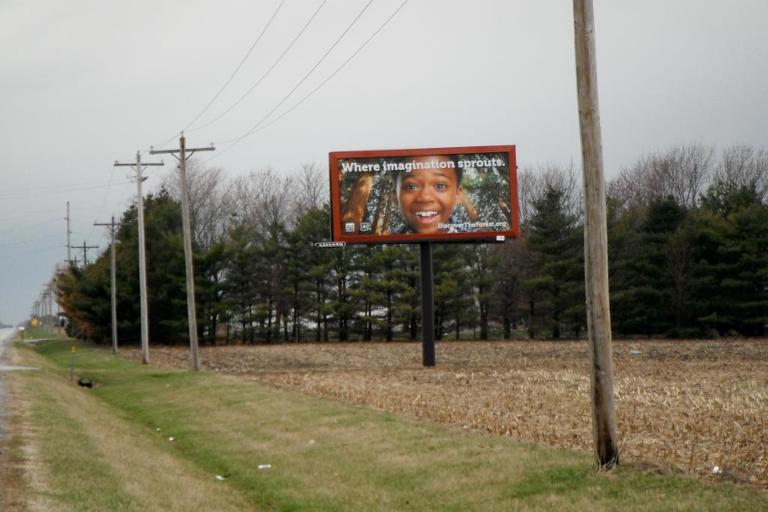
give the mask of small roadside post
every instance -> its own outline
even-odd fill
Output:
[[[72,382],[74,381],[74,368],[75,362],[76,344],[73,342],[71,346],[71,351],[69,379],[71,383]]]

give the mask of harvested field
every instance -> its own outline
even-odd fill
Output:
[[[437,368],[421,368],[421,344],[408,343],[293,344],[289,345],[207,347],[200,350],[204,369],[245,376],[256,381],[393,412],[546,445],[591,450],[591,414],[589,392],[589,365],[585,341],[537,342],[519,341],[511,342],[442,342],[437,345]],[[685,472],[707,478],[736,480],[768,488],[768,340],[686,341],[647,341],[614,342],[615,374],[620,453],[623,461]],[[152,347],[150,358],[153,365],[185,368],[189,366],[189,349]],[[140,361],[140,351],[128,349],[121,354]]]

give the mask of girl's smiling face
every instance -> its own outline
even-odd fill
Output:
[[[413,170],[398,180],[398,200],[401,212],[407,223],[418,233],[433,233],[438,232],[440,224],[449,223],[453,208],[461,199],[463,192],[462,186],[458,183],[456,170],[452,168],[442,168]],[[416,157],[413,162],[431,162],[450,161],[449,157],[441,156]]]

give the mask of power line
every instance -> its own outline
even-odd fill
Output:
[[[46,235],[46,236],[29,239],[20,241],[12,242],[0,243],[0,247],[12,247],[32,244],[39,241],[46,240],[50,240],[50,236]]]
[[[181,131],[182,133],[190,128],[211,106],[231,82],[242,67],[262,38],[284,4],[286,0],[280,2],[259,35],[229,77],[214,96],[206,105]],[[175,134],[165,141],[159,144],[155,144],[155,146],[164,146],[176,138],[177,134]]]
[[[271,73],[278,64],[282,61],[285,56],[292,48],[316,17],[322,8],[327,2],[327,0],[323,0],[309,19],[289,44],[261,77],[237,100],[228,108],[220,114],[211,120],[197,127],[189,129],[189,131],[196,131],[207,127],[211,125],[222,118],[230,112],[236,107],[256,89]],[[184,131],[188,131],[186,127]]]
[[[270,126],[278,121],[298,107],[319,90],[337,74],[364,49],[367,44],[380,32],[410,0],[404,0],[401,4],[385,21],[361,46],[332,73],[300,100],[275,118],[269,122],[253,130],[249,135],[256,133]]]
[[[115,167],[113,166],[110,171],[110,177],[106,192],[104,193],[102,198],[102,202],[97,211],[97,216],[101,216],[102,211],[106,205],[111,189],[115,174]],[[96,225],[94,224],[88,234],[87,238],[91,238],[93,232]]]
[[[243,135],[239,137],[220,142],[224,144],[231,142],[237,143],[242,139],[248,136],[252,131],[260,126],[275,111],[298,89],[333,50],[351,29],[370,6],[374,0],[369,0],[363,8],[346,28],[315,64],[308,71],[282,100],[265,116],[255,125]]]
[[[8,191],[0,195],[0,199],[6,199],[24,195],[25,200],[31,197],[38,197],[42,195],[54,194],[64,192],[69,192],[93,190],[108,188],[112,187],[112,183],[105,185],[96,185],[84,186],[68,187],[60,188],[62,187],[52,188],[47,187],[41,188],[35,188],[31,190],[15,191],[16,192]],[[117,184],[126,184],[131,183],[129,180],[124,182],[120,182]]]
[[[18,212],[17,210],[16,214],[9,215],[3,214],[1,219],[4,221],[12,219],[21,218],[29,218],[30,215],[45,214],[50,214],[59,212],[59,208],[55,208],[57,209],[37,210]]]
[[[346,59],[339,67],[299,101],[268,123],[264,124],[267,119],[288,99],[301,83],[301,82],[274,108],[255,125],[250,129],[238,138],[232,139],[217,143],[222,144],[232,143],[207,161],[210,161],[220,156],[249,136],[273,124],[278,121],[303,103],[320,89],[346,66],[355,57],[364,49],[377,34],[381,32],[385,27],[410,0],[404,0],[396,10],[363,42],[361,46]]]
[[[29,224],[22,225],[22,226],[4,230],[0,230],[0,234],[5,234],[12,233],[47,225],[59,222],[61,218],[51,219],[46,221]]]
[[[55,250],[60,250],[62,246],[60,245],[56,245],[43,248],[39,248],[7,255],[3,255],[0,260],[17,260],[19,256],[34,254],[38,254],[51,252]]]

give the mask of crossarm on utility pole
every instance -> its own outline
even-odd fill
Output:
[[[186,160],[197,151],[214,151],[216,147],[186,148],[183,132],[179,140],[179,149],[157,150],[150,148],[150,154],[172,154],[179,162],[179,170],[182,216],[186,277],[188,320],[191,354],[192,352],[192,365],[195,370],[200,370],[200,363],[198,341],[194,277],[192,242],[190,212],[190,196],[186,173]]]
[[[136,163],[122,163],[115,161],[113,166],[120,167],[131,167],[136,175],[137,191],[138,234],[139,256],[140,302],[141,324],[141,334],[142,360],[143,364],[149,364],[148,335],[148,305],[146,275],[146,265],[144,219],[142,184],[144,180],[142,173],[147,167],[154,166],[163,166],[164,162],[154,163],[146,163],[142,164],[140,152],[136,151]]]
[[[93,226],[102,226],[110,228],[111,268],[110,274],[111,284],[111,310],[112,332],[112,351],[115,356],[118,351],[117,324],[116,297],[116,225],[114,217],[113,215],[110,223],[101,223],[95,222]]]

